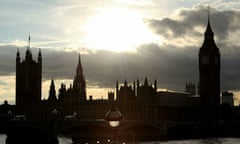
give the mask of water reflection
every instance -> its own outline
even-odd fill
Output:
[[[212,138],[210,139],[206,139],[200,140],[200,144],[223,144],[225,140],[226,142],[226,139],[224,139]],[[230,139],[229,138],[229,140],[230,140]]]
[[[5,144],[5,141],[7,136],[5,135],[0,135],[0,144]]]
[[[239,144],[240,142],[240,138],[208,138],[210,139],[205,139],[189,140],[173,140],[169,141],[153,142],[140,142],[137,144]],[[59,144],[73,144],[71,138],[62,136],[58,136]],[[0,144],[5,144],[6,136],[7,135],[0,135]],[[101,144],[105,144],[104,142],[100,142]],[[97,144],[97,140],[96,143]],[[126,144],[128,144],[127,142]]]
[[[72,142],[71,138],[66,137],[62,136],[60,136],[58,137],[59,143],[60,144],[72,144]]]
[[[188,140],[173,140],[169,141],[155,142],[142,142],[139,144],[239,144],[240,142],[240,138],[207,138],[209,139],[204,139]]]

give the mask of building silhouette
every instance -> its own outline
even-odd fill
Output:
[[[234,106],[234,96],[232,92],[225,91],[222,93],[221,100],[221,104],[227,104],[232,107]]]
[[[199,93],[199,83],[197,84],[191,81],[192,82],[186,82],[185,87],[185,92],[186,92],[192,95],[198,95]]]
[[[116,99],[118,106],[119,109],[126,119],[131,120],[157,120],[157,112],[158,106],[156,102],[157,98],[156,96],[157,92],[157,82],[158,81],[154,80],[154,84],[149,84],[147,78],[145,78],[144,83],[140,83],[138,79],[135,83],[135,80],[132,85],[129,85],[126,80],[124,82],[121,86],[117,80],[116,85],[116,95],[117,99]]]
[[[73,83],[73,89],[72,93],[74,98],[74,100],[79,101],[85,101],[86,99],[86,82],[83,74],[83,70],[82,67],[80,53],[79,55],[78,64],[77,66],[76,73]]]
[[[25,60],[20,61],[20,54],[17,50],[16,65],[16,106],[9,106],[6,103],[0,107],[0,117],[7,114],[10,110],[14,115],[21,114],[26,115],[28,119],[51,119],[53,110],[59,119],[64,119],[65,116],[76,114],[78,119],[95,119],[104,118],[105,114],[111,107],[113,103],[116,104],[126,120],[168,121],[200,121],[208,123],[212,123],[226,116],[227,118],[228,107],[220,108],[220,52],[214,41],[214,34],[211,27],[210,21],[208,16],[208,20],[203,43],[199,51],[199,83],[187,82],[185,85],[185,92],[163,91],[158,91],[157,86],[157,80],[149,81],[147,76],[142,82],[138,79],[129,84],[126,80],[122,82],[116,81],[115,91],[108,91],[108,99],[100,99],[94,100],[91,95],[87,100],[86,88],[87,88],[82,65],[80,53],[78,56],[75,77],[74,75],[73,83],[68,87],[63,82],[57,91],[55,87],[54,79],[52,78],[49,90],[49,96],[47,100],[41,100],[42,61],[41,52],[39,49],[37,62],[33,60],[30,48],[30,35],[29,38],[29,44],[26,51]],[[224,110],[225,114],[221,116],[221,110]]]
[[[52,79],[51,81],[49,93],[49,96],[47,100],[52,103],[56,103],[57,101],[57,99],[55,87],[54,80]]]
[[[200,88],[200,92],[201,114],[201,120],[205,122],[213,122],[218,120],[219,119],[220,97],[220,53],[219,49],[216,45],[214,39],[214,34],[211,27],[209,16],[208,17],[208,22],[206,30],[204,36],[204,40],[202,45],[199,51],[199,72]]]
[[[30,33],[29,35],[29,39],[28,44],[25,55],[25,59],[21,61],[19,49],[17,52],[16,57],[16,105],[19,110],[27,108],[31,105],[39,104],[41,101],[41,93],[42,73],[42,60],[40,48],[39,50],[38,57],[36,61],[32,59],[32,54],[30,48]]]
[[[66,89],[66,86],[63,82],[59,90],[59,99],[60,103],[70,105],[75,105],[77,103],[81,102],[86,101],[86,82],[84,77],[83,72],[81,61],[80,55],[79,53],[78,64],[76,69],[76,73],[73,82],[73,86],[71,83],[70,88]]]

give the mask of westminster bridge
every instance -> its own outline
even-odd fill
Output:
[[[27,120],[17,120],[19,121],[10,120],[0,121],[0,133],[7,135],[7,139],[15,140],[20,141],[26,137],[30,137],[36,140],[40,143],[43,138],[48,138],[48,140],[52,142],[49,143],[55,143],[57,136],[62,135],[72,137],[77,137],[87,139],[109,139],[112,134],[112,130],[104,119],[80,119],[78,120],[44,120],[46,121],[40,120],[33,120],[35,121]],[[152,139],[159,138],[159,136],[163,136],[172,132],[176,133],[180,136],[186,132],[188,132],[188,136],[194,135],[192,128],[197,128],[197,124],[194,122],[188,121],[190,122],[175,122],[167,121],[169,122],[157,121],[149,121],[133,120],[129,121],[127,120],[123,120],[118,128],[118,133],[120,138],[131,141],[131,140],[146,139]]]
[[[111,138],[112,130],[104,119],[81,119],[79,120],[50,120],[42,121],[33,120],[35,121],[26,120],[12,121],[14,120],[4,121],[0,121],[0,133],[7,135],[7,139],[12,140],[19,141],[23,141],[24,138],[30,137],[36,140],[40,143],[48,143],[42,138],[47,138],[50,144],[57,143],[57,136],[61,135],[71,137],[77,137],[83,139],[107,139]],[[127,120],[123,120],[118,128],[118,134],[119,138],[127,141],[142,140],[154,140],[174,138],[197,138],[200,136],[199,129],[200,126],[198,122],[190,121],[149,121],[133,120],[129,121]],[[240,122],[236,122],[226,123],[218,122],[215,126],[213,133],[218,134],[215,136],[226,136],[226,134],[233,136],[239,137]],[[6,144],[11,144],[11,143],[6,140]],[[209,130],[205,133],[210,132],[208,127]]]

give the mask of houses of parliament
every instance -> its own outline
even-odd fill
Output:
[[[65,116],[74,115],[79,119],[100,119],[104,118],[105,114],[111,107],[114,102],[123,115],[124,119],[129,120],[165,121],[170,120],[181,121],[192,120],[215,121],[224,117],[222,113],[220,102],[220,53],[219,49],[215,43],[214,37],[209,18],[204,35],[204,40],[202,45],[200,48],[198,57],[199,61],[199,85],[192,83],[187,83],[186,85],[185,92],[157,91],[157,80],[150,82],[147,78],[142,82],[137,79],[130,84],[126,80],[122,83],[116,80],[115,92],[108,92],[108,99],[93,100],[91,96],[87,100],[86,87],[86,83],[83,70],[80,53],[78,57],[78,63],[76,67],[76,72],[73,80],[73,84],[68,87],[63,83],[61,85],[57,96],[54,81],[52,78],[49,90],[49,95],[47,100],[42,100],[41,95],[42,71],[42,56],[40,49],[38,53],[37,60],[33,60],[30,44],[30,35],[29,38],[29,43],[26,49],[25,59],[21,60],[19,51],[17,51],[16,58],[16,105],[9,105],[6,103],[0,106],[0,116],[8,115],[10,110],[12,115],[26,115],[27,119],[49,119],[53,117],[53,110],[59,119],[64,119]],[[224,93],[232,99],[231,93]]]

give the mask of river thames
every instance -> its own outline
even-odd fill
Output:
[[[178,140],[162,141],[145,142],[137,142],[137,144],[239,144],[240,142],[240,138],[209,138],[207,139],[202,139],[186,140]],[[58,137],[59,141],[59,144],[72,144],[71,138],[61,137],[62,136]],[[0,144],[5,144],[6,135],[0,135]],[[96,144],[101,144],[101,142],[97,142],[96,140]]]

